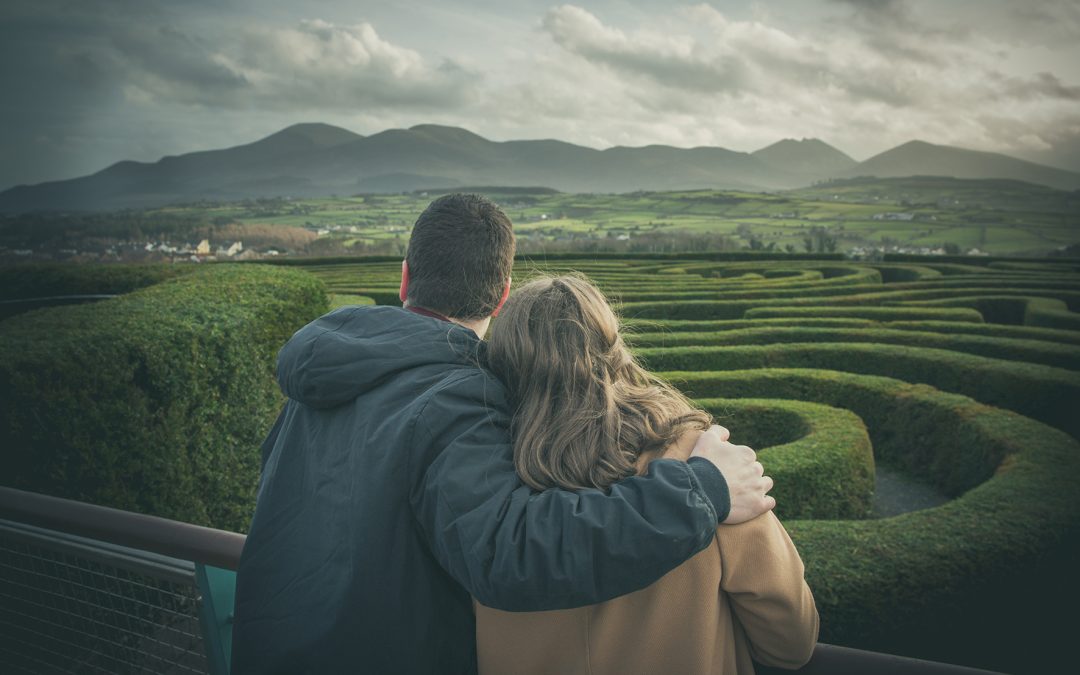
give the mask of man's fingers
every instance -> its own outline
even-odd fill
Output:
[[[776,505],[776,500],[772,496],[766,495],[763,499],[764,511],[770,511],[774,509]]]
[[[756,476],[760,477],[764,475],[764,468],[762,464],[758,461],[754,461],[752,465],[753,470]]]
[[[763,492],[767,493],[774,487],[774,482],[772,478],[768,476],[764,476],[763,479],[764,483],[764,487]]]
[[[730,431],[726,428],[720,425],[711,425],[709,431],[717,435],[718,435],[720,441],[727,441],[730,436]]]

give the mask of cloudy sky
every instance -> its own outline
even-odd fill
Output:
[[[4,0],[0,8],[0,187],[84,175],[121,159],[153,161],[164,155],[248,143],[296,122],[323,121],[364,134],[429,122],[462,126],[491,139],[555,138],[599,148],[615,145],[715,145],[749,152],[786,137],[818,137],[860,160],[911,139],[1000,152],[1080,171],[1080,0],[758,0],[679,4],[675,1],[609,0],[563,4],[533,0],[307,0]]]

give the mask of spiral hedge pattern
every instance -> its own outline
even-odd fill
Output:
[[[822,618],[822,641],[1013,671],[1045,671],[1068,659],[1068,632],[1048,616],[1064,602],[1071,610],[1080,600],[1076,577],[1080,515],[1080,262],[936,261],[869,263],[782,260],[727,261],[622,259],[517,261],[514,282],[539,274],[581,272],[598,284],[619,307],[630,343],[645,364],[679,386],[732,431],[733,439],[754,446],[777,486],[778,511],[802,553]],[[398,262],[310,266],[332,292],[397,305]],[[935,488],[949,500],[942,505],[884,518],[872,518],[875,462]]]

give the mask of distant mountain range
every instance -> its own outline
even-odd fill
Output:
[[[869,176],[945,175],[960,178],[1010,178],[1067,190],[1080,189],[1080,174],[1000,155],[913,141],[859,162],[818,139],[784,140],[750,154],[717,147],[678,148],[659,145],[598,150],[555,140],[493,142],[461,128],[433,125],[389,130],[366,137],[323,123],[297,124],[251,144],[167,157],[153,163],[122,161],[87,177],[15,187],[0,193],[0,212],[14,213],[38,210],[92,210],[155,206],[169,203],[281,196],[305,197],[450,188],[467,185],[542,186],[570,192],[618,192],[712,188],[769,191],[803,187],[824,179]]]

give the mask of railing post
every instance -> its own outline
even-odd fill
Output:
[[[204,639],[204,647],[211,675],[229,675],[230,671],[234,600],[235,594],[236,572],[199,563],[195,564],[196,581],[202,598],[200,617]]]

